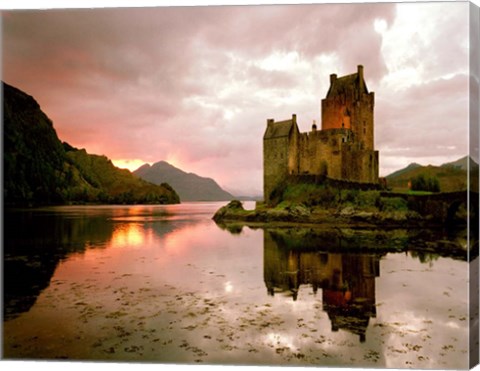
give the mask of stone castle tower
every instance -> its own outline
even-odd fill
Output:
[[[363,67],[359,65],[356,73],[338,78],[335,74],[330,75],[330,87],[325,98],[321,102],[321,131],[314,123],[310,132],[300,133],[297,124],[297,119],[295,113],[291,119],[281,121],[267,120],[267,127],[263,139],[264,197],[267,202],[273,191],[288,178],[304,176],[318,176],[351,183],[378,184],[378,151],[374,151],[374,93],[368,91],[364,78]]]

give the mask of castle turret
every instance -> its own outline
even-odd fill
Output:
[[[363,68],[364,70],[363,65],[358,65],[357,68],[357,73],[360,80],[361,81],[365,80],[364,79],[363,70]]]
[[[362,149],[373,150],[374,145],[373,136],[373,122],[374,94],[368,92],[364,79],[364,67],[358,64],[356,73],[340,77],[338,77],[334,74],[330,75],[330,86],[326,98],[321,101],[322,130],[345,128],[353,130],[358,146]]]
[[[267,119],[267,127],[263,138],[264,180],[264,193],[265,201],[269,201],[272,193],[287,177],[291,173],[297,168],[297,139],[298,133],[297,118],[296,114],[292,114],[291,119],[276,122],[272,119]]]

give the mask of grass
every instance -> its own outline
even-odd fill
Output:
[[[408,210],[407,202],[400,197],[392,198],[381,197],[380,192],[372,190],[368,191],[354,190],[343,190],[331,188],[324,185],[306,184],[289,184],[284,189],[275,206],[276,209],[282,210],[293,205],[303,205],[307,207],[318,207],[331,210],[334,209],[340,210],[346,207],[353,207],[354,209],[366,211],[404,211]]]
[[[408,190],[407,194],[412,195],[430,195],[434,193],[434,192],[427,191],[413,190]]]
[[[434,193],[434,192],[427,191],[409,190],[411,189],[401,188],[395,188],[391,190],[394,193],[400,193],[410,195],[430,195]]]

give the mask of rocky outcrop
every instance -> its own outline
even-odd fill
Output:
[[[226,205],[220,208],[213,216],[213,220],[217,222],[221,222],[227,220],[243,220],[245,221],[255,219],[255,212],[251,211],[246,211],[243,207],[242,203],[237,200],[232,200]]]
[[[284,205],[281,207],[266,208],[258,207],[254,210],[245,210],[240,201],[235,200],[218,210],[212,218],[218,223],[236,222],[257,223],[282,223],[319,224],[323,223],[327,224],[346,225],[356,224],[363,225],[417,225],[426,221],[418,213],[409,210],[405,211],[369,211],[359,210],[349,206],[337,211],[317,208],[311,208],[301,204]]]
[[[416,223],[420,222],[424,220],[417,212],[408,210],[396,211],[365,211],[357,210],[352,207],[346,207],[332,215],[345,219],[350,219],[353,221],[362,221],[377,224],[383,224],[412,223]]]

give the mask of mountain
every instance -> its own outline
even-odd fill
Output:
[[[58,138],[51,121],[41,110],[37,102],[30,96],[13,87],[3,83],[4,141],[4,199],[6,204],[16,204],[26,202],[32,202],[58,203],[62,199],[61,190],[65,188],[62,178],[64,171],[65,154],[62,144]]]
[[[458,191],[467,189],[467,171],[466,169],[467,157],[464,157],[456,161],[438,166],[429,165],[425,166],[413,163],[404,168],[394,172],[387,176],[386,177],[388,187],[397,190],[403,190],[408,189],[408,184],[410,180],[420,175],[427,177],[434,177],[438,179],[440,184],[440,190],[443,192]],[[478,180],[478,165],[474,162],[473,162],[471,178],[476,177]]]
[[[180,203],[179,196],[169,184],[164,183],[156,185],[141,179],[132,174],[129,170],[116,168],[108,157],[89,154],[83,149],[79,150],[69,146],[65,145],[69,147],[66,152],[67,157],[79,172],[81,181],[76,184],[83,184],[70,190],[70,198],[110,204],[135,204],[140,203],[155,204]]]
[[[422,167],[423,166],[417,163],[412,163],[407,166],[407,167],[396,171],[386,176],[387,180],[389,179],[393,179],[396,177],[398,177],[405,173],[409,173],[408,172],[420,167]]]
[[[212,179],[199,176],[193,173],[187,173],[164,161],[160,161],[152,165],[146,164],[137,169],[132,173],[145,180],[157,184],[166,182],[171,185],[178,193],[182,201],[226,201],[231,200],[235,197],[224,190]]]
[[[447,163],[440,166],[445,167],[452,166],[463,170],[467,170],[468,168],[468,156],[466,156],[461,158],[456,161],[451,162],[447,162]],[[475,163],[475,161],[471,160],[473,166],[477,165],[478,168],[478,164]]]
[[[63,204],[73,202],[112,203],[179,203],[179,197],[168,184],[155,185],[139,179],[127,170],[117,169],[106,156],[89,155],[85,150],[80,150],[60,141],[51,121],[41,109],[35,99],[18,89],[2,82],[4,119],[4,201],[6,206]]]

